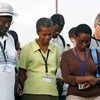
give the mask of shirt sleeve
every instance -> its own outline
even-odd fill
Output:
[[[70,57],[67,52],[67,51],[62,54],[61,63],[61,68],[62,76],[64,80],[64,82],[68,84],[75,85],[76,84],[75,81],[76,80],[76,76],[72,76],[70,72],[71,68],[69,70],[69,64],[71,64],[71,62],[69,62],[68,58]]]
[[[28,59],[28,55],[27,51],[28,53],[27,47],[22,47],[20,55],[19,66],[19,68],[27,69],[28,65],[27,64]]]

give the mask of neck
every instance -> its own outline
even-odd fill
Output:
[[[74,48],[79,52],[84,52],[85,50],[86,49],[81,49],[77,47]]]
[[[36,40],[36,41],[38,44],[41,50],[45,53],[48,49],[48,44],[43,44],[43,43],[39,41],[39,39]]]

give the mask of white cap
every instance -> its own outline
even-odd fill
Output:
[[[18,14],[13,12],[13,10],[12,6],[7,3],[0,2],[0,16],[17,16]]]

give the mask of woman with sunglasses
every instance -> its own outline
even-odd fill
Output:
[[[75,38],[76,42],[76,46],[74,48],[64,52],[62,56],[61,63],[62,77],[63,75],[64,81],[65,83],[69,84],[68,92],[67,95],[67,99],[65,100],[100,100],[100,87],[99,84],[100,80],[99,76],[98,78],[96,77],[97,71],[97,67],[95,63],[94,63],[90,54],[90,51],[88,47],[90,43],[91,39],[92,30],[91,29],[87,24],[81,24],[77,26],[75,32],[76,37]],[[100,58],[100,55],[98,52],[99,56]]]

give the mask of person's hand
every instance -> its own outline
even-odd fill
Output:
[[[83,83],[84,90],[85,89],[87,89],[91,87],[91,84],[88,82],[87,82]]]
[[[22,89],[19,83],[17,86],[17,93],[18,95],[22,95]]]
[[[97,83],[97,79],[95,77],[93,78],[88,82],[92,85],[93,86]]]
[[[92,83],[90,82],[96,78],[93,76],[81,76],[76,78],[76,83],[78,84],[82,84],[86,82],[88,82]]]
[[[95,77],[91,76],[87,76],[86,78],[87,82],[84,82],[84,85],[87,87],[89,87],[89,84],[93,86],[97,83],[97,79]]]

